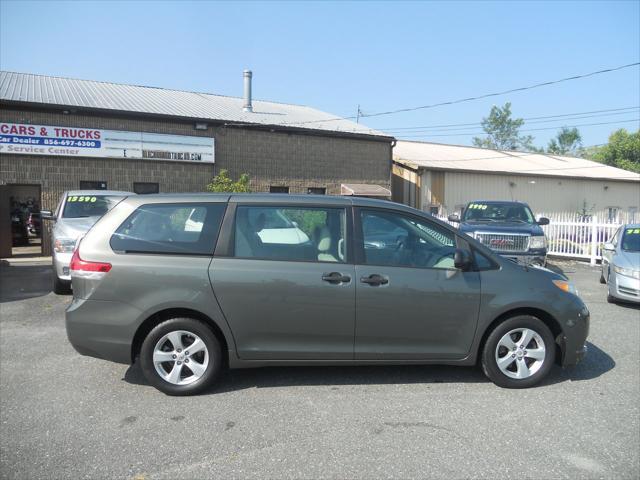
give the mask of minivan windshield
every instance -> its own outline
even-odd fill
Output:
[[[71,195],[67,197],[63,213],[61,218],[76,218],[101,217],[117,204],[123,198],[122,196],[102,195]]]
[[[622,240],[621,246],[622,250],[626,251],[635,252],[640,252],[640,228],[626,228],[623,235]]]
[[[463,221],[492,222],[514,222],[535,224],[535,219],[530,209],[524,204],[506,203],[472,203],[468,205],[464,213]]]

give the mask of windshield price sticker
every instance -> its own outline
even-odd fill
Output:
[[[468,208],[471,209],[485,210],[487,209],[487,205],[477,204],[474,203],[470,204]]]
[[[89,202],[93,203],[97,201],[97,197],[93,196],[72,196],[67,198],[68,203],[69,202]]]
[[[627,229],[626,232],[627,235],[638,234],[640,234],[640,228],[635,228],[633,229]]]

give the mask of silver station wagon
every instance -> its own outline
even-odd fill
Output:
[[[122,363],[139,362],[148,382],[169,395],[197,394],[214,384],[222,368],[241,368],[279,365],[480,364],[488,378],[501,387],[530,387],[543,380],[555,363],[565,366],[576,364],[585,355],[590,313],[567,278],[545,269],[518,265],[500,257],[481,244],[427,214],[398,204],[361,198],[256,194],[184,194],[131,196],[116,205],[84,236],[70,263],[74,297],[65,314],[68,338],[79,353]]]

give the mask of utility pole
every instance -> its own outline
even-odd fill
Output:
[[[362,114],[360,107],[360,104],[357,105],[357,110],[356,123],[359,123],[359,119]]]

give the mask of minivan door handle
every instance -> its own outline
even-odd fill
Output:
[[[373,274],[366,277],[361,277],[360,281],[363,283],[369,284],[370,286],[374,286],[385,285],[389,283],[389,279],[385,276],[377,274]]]
[[[351,281],[351,277],[347,275],[344,275],[339,272],[332,272],[330,273],[323,273],[322,280],[327,282],[331,284],[347,283]]]

